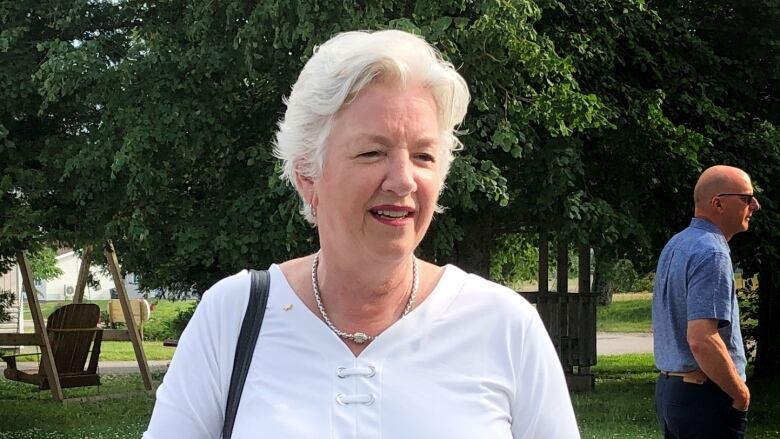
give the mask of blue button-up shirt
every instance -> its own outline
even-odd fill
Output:
[[[689,320],[704,319],[718,319],[718,330],[741,377],[745,379],[746,360],[739,322],[739,311],[729,247],[724,236],[714,224],[702,219],[694,218],[686,229],[672,237],[661,253],[656,272],[652,309],[655,363],[657,368],[664,371],[685,372],[699,368],[687,342],[687,324]]]

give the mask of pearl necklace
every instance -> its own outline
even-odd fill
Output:
[[[329,318],[324,308],[319,287],[317,271],[320,254],[318,250],[313,259],[312,268],[312,286],[316,302],[323,319],[329,328],[340,337],[346,339],[351,340],[357,344],[361,344],[366,342],[374,340],[377,336],[368,335],[363,332],[347,333],[337,328]],[[411,292],[403,313],[401,317],[405,316],[410,312],[415,300],[419,285],[418,265],[416,259],[413,255],[413,280]]]

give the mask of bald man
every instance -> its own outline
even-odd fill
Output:
[[[735,234],[747,230],[753,213],[760,209],[749,176],[740,169],[728,166],[713,166],[702,173],[694,189],[695,215],[688,227],[670,240],[661,253],[657,267],[652,306],[655,363],[660,372],[656,385],[656,413],[665,438],[743,438],[747,427],[747,411],[750,400],[745,373],[746,359],[741,336],[738,305],[728,242]]]

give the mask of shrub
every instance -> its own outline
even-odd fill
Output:
[[[615,292],[627,293],[632,292],[643,292],[652,291],[654,282],[654,272],[641,275],[637,273],[632,262],[626,259],[621,259],[616,262],[612,274],[613,288]]]
[[[151,314],[149,319],[144,326],[144,339],[158,341],[173,338],[178,338],[189,320],[197,305],[197,301],[187,300],[179,300],[175,301],[163,300],[155,302],[155,309]]]
[[[186,327],[189,321],[194,313],[197,306],[197,302],[193,302],[189,307],[181,309],[178,313],[176,317],[171,323],[171,328],[177,339],[179,337]]]

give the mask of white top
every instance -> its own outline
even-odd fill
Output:
[[[271,287],[265,318],[244,389],[233,432],[233,438],[336,439],[370,439],[580,438],[559,358],[535,309],[515,292],[449,265],[431,295],[411,312],[388,328],[355,357],[342,340],[300,301],[277,265],[270,267]],[[215,284],[204,296],[180,340],[177,351],[157,393],[157,401],[144,439],[193,438],[220,438],[237,337],[249,296],[250,275],[245,270]]]

